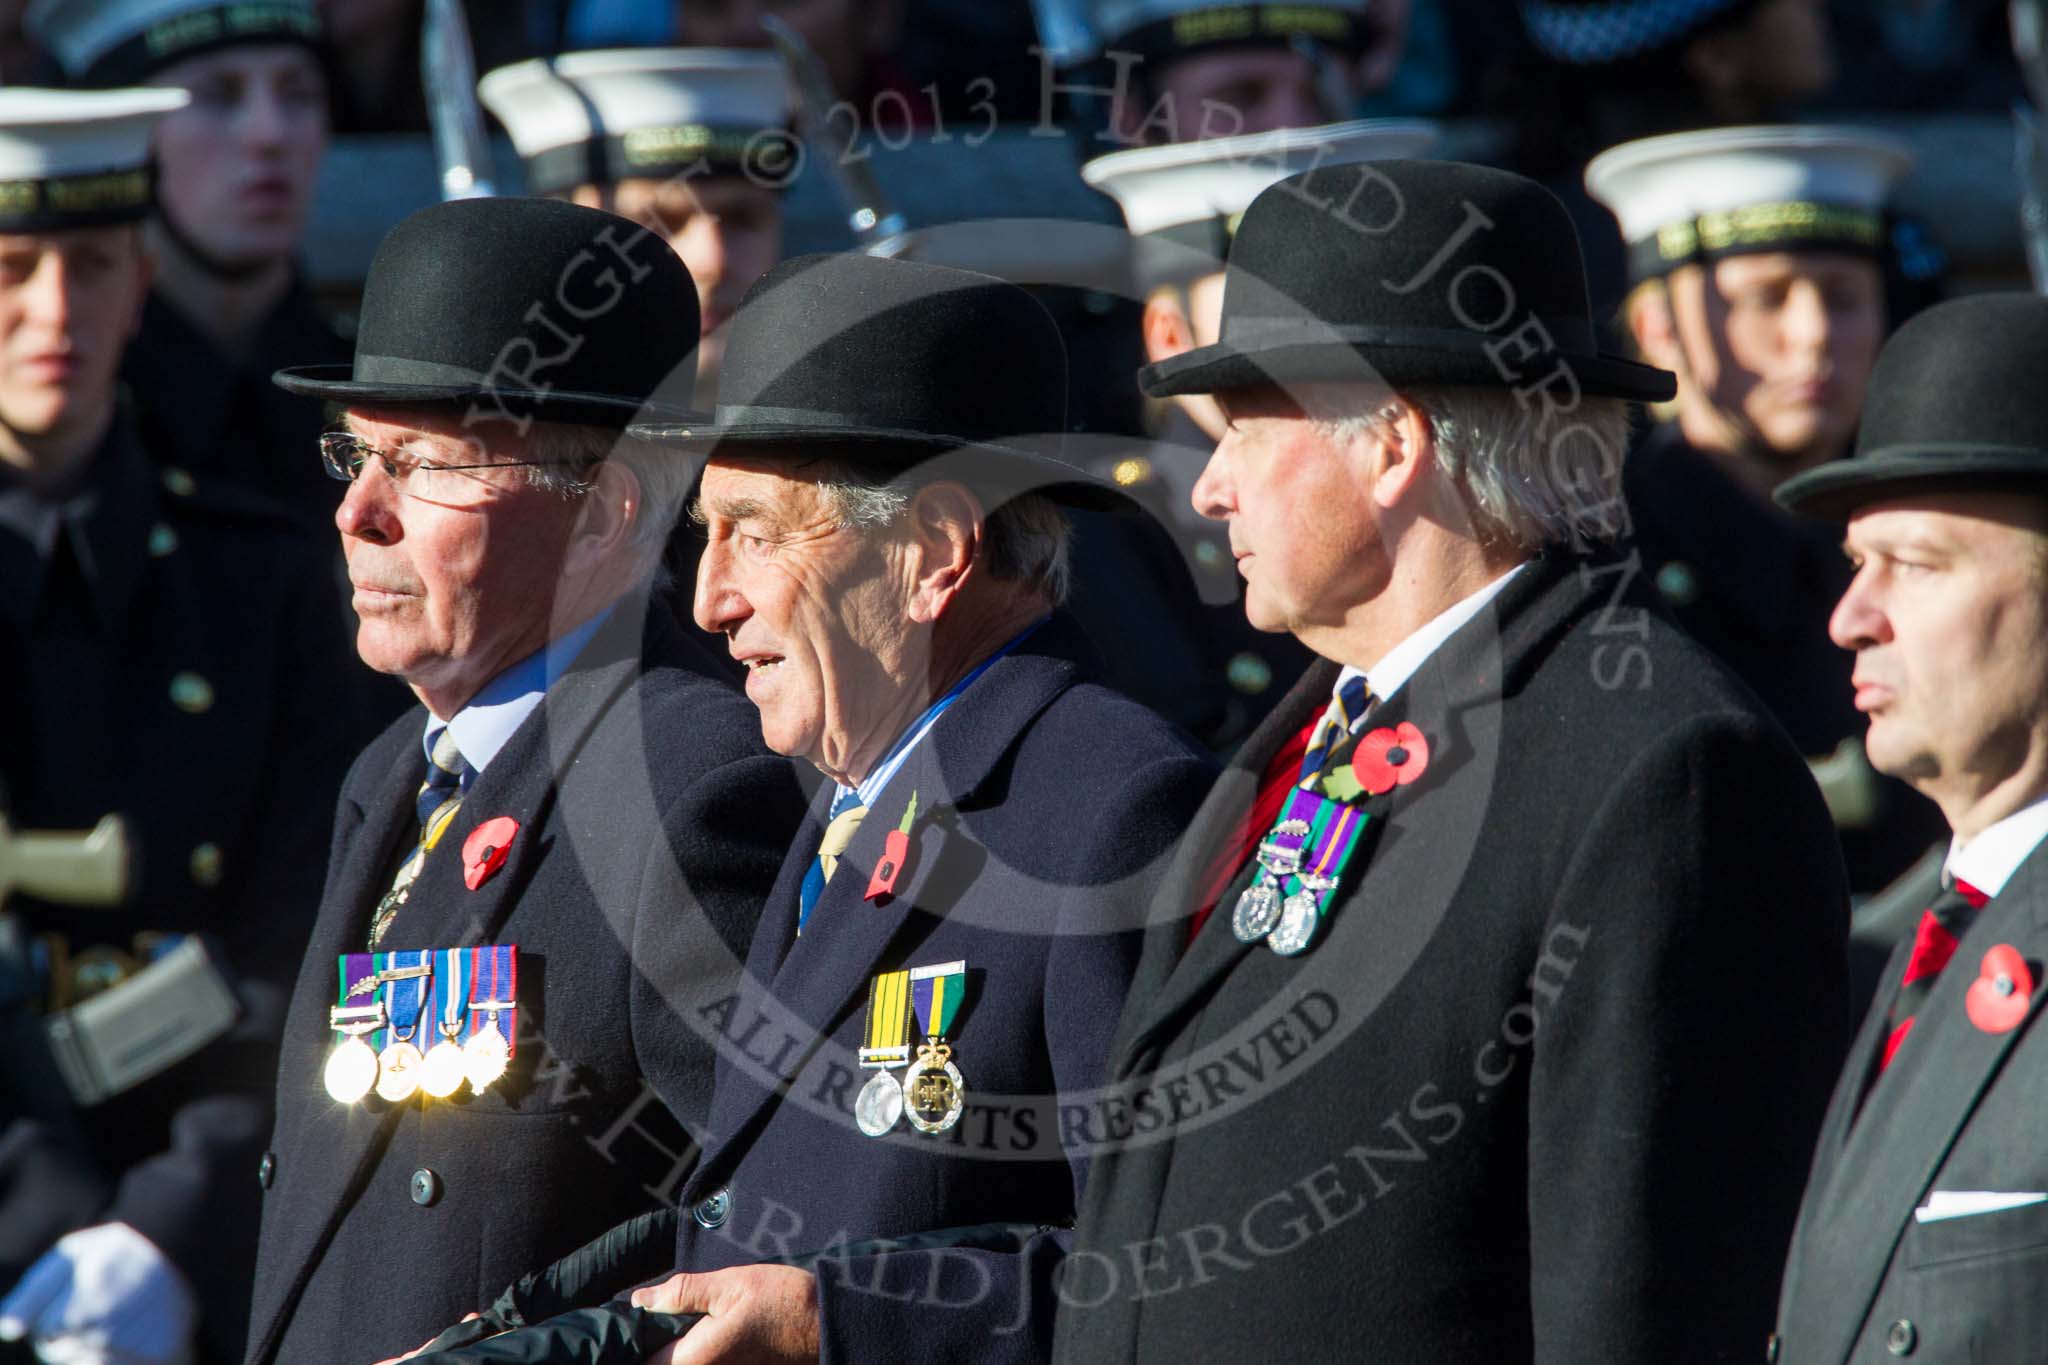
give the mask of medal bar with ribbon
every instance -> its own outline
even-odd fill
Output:
[[[906,1116],[915,1128],[930,1135],[952,1129],[964,1111],[964,1081],[946,1040],[965,992],[966,964],[964,960],[909,969],[911,1002],[927,1039],[902,1080]]]
[[[466,1012],[471,1032],[463,1044],[466,1077],[473,1091],[479,1094],[504,1075],[514,1054],[516,1034],[516,983],[517,949],[515,945],[492,945],[471,949],[470,992]]]
[[[465,1027],[468,1003],[467,974],[471,950],[451,949],[433,953],[437,965],[428,1015],[440,1036],[425,1053],[420,1076],[420,1089],[431,1098],[450,1098],[463,1086],[466,1077],[465,1059],[460,1040]]]
[[[401,1103],[418,1092],[423,1055],[416,1043],[432,985],[432,953],[428,949],[383,954],[390,964],[405,974],[384,978],[385,1002],[389,1017],[388,1040],[378,1056],[379,1067],[375,1093],[390,1103]]]
[[[387,1021],[373,954],[359,953],[342,955],[338,960],[338,1003],[330,1009],[330,1027],[342,1037],[329,1053],[324,1069],[324,1088],[340,1104],[358,1103],[376,1084],[378,1065],[376,1046],[369,1040],[383,1029]]]
[[[892,1129],[904,1111],[903,1086],[889,1069],[909,1063],[910,971],[900,970],[878,974],[871,981],[865,1038],[859,1052],[860,1065],[877,1072],[864,1086],[855,1102],[855,1119],[863,1134],[877,1138]]]

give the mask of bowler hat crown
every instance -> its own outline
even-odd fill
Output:
[[[1318,167],[1271,185],[1247,207],[1228,258],[1219,342],[1145,367],[1140,381],[1154,397],[1276,384],[1339,382],[1494,388],[1546,386],[1562,408],[1574,393],[1658,401],[1673,396],[1676,378],[1662,370],[1600,353],[1576,231],[1561,201],[1533,181],[1498,169],[1444,161],[1392,160]]]
[[[1789,479],[1775,494],[1782,505],[1839,521],[1865,503],[1921,493],[1953,491],[2026,491],[2048,496],[2048,395],[2041,382],[2048,369],[2048,298],[2024,293],[1990,293],[1962,297],[1931,307],[1904,324],[1885,346],[1874,368],[1854,455]]]
[[[663,239],[616,215],[550,199],[484,198],[439,203],[405,218],[383,239],[367,274],[353,365],[281,369],[275,380],[287,390],[353,406],[463,408],[474,420],[550,421],[621,427],[643,408],[684,418],[694,382],[699,313],[695,288],[687,269]]]
[[[929,263],[856,254],[817,254],[793,258],[775,267],[749,290],[734,316],[720,372],[719,399],[712,423],[635,424],[633,434],[699,448],[815,450],[841,447],[871,462],[919,464],[951,451],[963,456],[952,467],[985,481],[1046,485],[1042,491],[1071,500],[1074,487],[1101,488],[1055,456],[1066,426],[1067,354],[1057,325],[1043,306],[1022,288],[992,276]]]

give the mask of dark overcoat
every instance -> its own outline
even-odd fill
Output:
[[[1798,755],[1723,670],[1628,591],[1626,563],[1552,553],[1534,561],[1375,712],[1370,731],[1412,723],[1427,749],[1419,777],[1365,803],[1371,818],[1309,950],[1295,959],[1237,941],[1229,921],[1240,873],[1189,946],[1188,917],[1218,875],[1209,862],[1233,844],[1263,770],[1324,709],[1339,670],[1317,665],[1248,744],[1211,794],[1162,893],[1112,1059],[1122,1090],[1079,1118],[1097,1145],[1080,1225],[1059,1286],[1058,1358],[1071,1361],[1208,1359],[1543,1362],[1751,1360],[1761,1346],[1814,1132],[1843,1047],[1845,892],[1825,810]]]
[[[516,1053],[510,1074],[479,1097],[339,1106],[321,1088],[338,954],[365,949],[369,916],[418,831],[413,797],[424,775],[423,710],[398,720],[360,756],[342,791],[318,922],[291,1005],[278,1079],[277,1127],[259,1173],[266,1192],[248,1352],[250,1362],[372,1360],[410,1349],[493,1298],[508,1281],[671,1197],[696,1156],[677,1121],[700,1130],[709,1107],[712,1046],[695,1028],[699,993],[727,989],[803,808],[791,765],[763,749],[753,708],[726,683],[718,663],[676,635],[665,610],[627,599],[475,781],[435,854],[428,856],[381,950],[512,943],[520,949]],[[480,822],[501,815],[520,825],[504,865],[471,891],[456,852]]]
[[[1826,1116],[1785,1274],[1776,1359],[1820,1365],[1917,1359],[1990,1365],[2048,1360],[2048,1202],[1922,1222],[1914,1216],[1936,1190],[2037,1195],[2048,1190],[2048,1145],[2043,1142],[2043,1093],[2048,1090],[2048,1030],[2040,1022],[2048,944],[2048,843],[2038,847],[1968,929],[1955,955],[1915,1014],[1914,1028],[1881,1078],[1869,1083],[1913,942],[1908,933],[1889,963],[1876,999],[1858,1034]],[[2000,944],[2012,946],[2028,964],[2033,989],[2024,1013],[2007,1032],[1986,1031],[1968,1017],[1966,995],[1986,973],[1985,954]]]
[[[1117,916],[1157,877],[1214,773],[1207,755],[1145,708],[1085,679],[1076,632],[1055,621],[991,666],[941,718],[885,787],[798,937],[798,889],[822,838],[826,789],[784,863],[748,959],[745,987],[714,1016],[725,1036],[705,1157],[685,1188],[677,1266],[695,1272],[868,1239],[996,1222],[1070,1228],[1087,1158],[1064,1144],[1057,1107],[1098,1087],[1138,947],[1136,915]],[[1063,1232],[1018,1254],[953,1251],[825,1259],[818,1270],[823,1360],[1039,1359],[1050,1346],[1049,1256]],[[965,1114],[947,1134],[926,1136],[904,1122],[879,1140],[858,1131],[851,1106],[871,1074],[858,1065],[871,977],[884,970],[965,961],[969,988],[950,1042],[967,1090]],[[872,870],[915,793],[909,856],[895,893],[866,898]]]

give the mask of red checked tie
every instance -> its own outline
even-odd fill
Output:
[[[1918,1010],[1930,994],[1937,979],[1955,953],[1961,939],[1975,915],[1991,898],[1976,888],[1959,880],[1952,889],[1946,891],[1922,914],[1900,988],[1889,1015],[1889,1031],[1879,1063],[1879,1073],[1886,1068],[1913,1027]]]

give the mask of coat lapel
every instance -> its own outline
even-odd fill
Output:
[[[1849,1127],[1838,1157],[1823,1182],[1817,1175],[1812,1227],[1802,1227],[1801,1295],[1820,1329],[1815,1360],[1844,1360],[1882,1282],[1898,1242],[1960,1133],[2013,1045],[2032,1027],[2048,991],[2037,977],[2048,950],[2048,844],[2033,852],[1999,896],[1983,911],[1918,1013],[1913,1033]],[[2002,1035],[1987,1033],[1969,1022],[1964,999],[1986,951],[1997,943],[2012,944],[2036,967],[2037,982],[2027,1019]],[[1833,1109],[1852,1108],[1851,1076],[1859,1082],[1883,1031],[1882,1006],[1893,992],[1887,991],[1867,1019]]]
[[[640,672],[639,641],[644,603],[629,595],[571,670],[564,674],[473,785],[451,826],[429,856],[393,929],[398,942],[438,947],[490,941],[514,909],[540,855],[540,828],[591,729]],[[384,893],[403,846],[418,833],[414,797],[426,767],[417,713],[395,733],[403,742],[354,811],[361,822],[354,837],[336,843],[330,886],[294,997],[280,1070],[281,1084],[317,1086],[328,1042],[326,1008],[333,1003],[336,957],[363,948],[372,907]],[[343,1217],[372,1173],[406,1106],[394,1106],[377,1114],[316,1099],[285,1107],[310,1117],[298,1132],[276,1135],[280,1160],[319,1173],[293,1188],[293,1217],[278,1220],[285,1241],[265,1254],[296,1268],[280,1303],[256,1305],[251,1322],[254,1360],[264,1359]],[[522,829],[505,864],[474,893],[463,886],[461,844],[479,823],[496,815],[513,815]],[[650,616],[648,629],[663,628]]]
[[[830,793],[820,793],[801,839],[786,860],[749,955],[748,991],[763,991],[767,999],[754,1002],[767,1013],[783,1015],[807,1042],[786,1073],[794,1076],[825,1042],[849,1009],[859,1009],[874,973],[910,964],[896,961],[898,940],[917,914],[943,916],[972,870],[974,844],[961,826],[980,786],[1039,712],[1079,677],[1079,667],[1067,653],[1067,630],[1050,625],[992,667],[943,715],[881,792],[816,905],[804,935],[793,939],[799,886],[816,850]],[[713,1147],[699,1167],[700,1179],[727,1169],[724,1157],[741,1149],[781,1100],[781,1088],[733,1084],[732,1063],[721,1051],[712,1117]],[[889,833],[898,827],[913,791],[918,800],[910,864],[896,894],[870,902],[864,895]]]
[[[348,793],[341,805],[327,891],[292,999],[280,1052],[279,1087],[317,1092],[330,1034],[326,1012],[335,999],[335,961],[340,954],[361,949],[373,905],[382,895],[403,846],[417,835],[413,798],[427,765],[420,743],[420,713],[414,712],[370,752],[382,761],[360,793]],[[272,1219],[279,1238],[264,1243],[266,1260],[295,1268],[276,1302],[254,1302],[250,1322],[251,1360],[266,1360],[298,1296],[387,1141],[398,1110],[378,1116],[334,1106],[317,1097],[280,1108],[305,1120],[288,1131],[282,1127],[273,1135],[273,1149],[291,1174],[292,1216]],[[258,1283],[280,1283],[266,1275]]]

